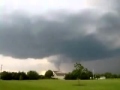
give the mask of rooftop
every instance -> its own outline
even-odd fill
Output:
[[[58,71],[53,71],[53,73],[54,73],[58,76],[63,76],[67,73],[65,73]]]

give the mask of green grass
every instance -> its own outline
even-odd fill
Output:
[[[0,80],[0,90],[120,90],[120,79],[116,80],[118,79],[113,79],[115,80],[91,80],[81,81],[80,80],[81,86],[79,86],[77,85],[77,81],[73,81],[57,80],[44,80],[28,81],[30,80],[26,81],[4,81]]]

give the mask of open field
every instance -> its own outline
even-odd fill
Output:
[[[77,85],[77,81],[73,81],[57,80],[44,80],[28,81],[4,81],[0,80],[0,90],[120,90],[120,79],[117,80],[117,79],[113,80],[93,80],[79,81],[81,82],[81,86],[79,86]]]

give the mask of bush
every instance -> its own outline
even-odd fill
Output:
[[[31,80],[35,80],[39,79],[39,74],[35,71],[31,71],[27,72],[28,79]]]
[[[48,78],[52,78],[53,74],[52,70],[48,70],[47,72],[46,70],[45,77]]]
[[[12,74],[8,72],[5,71],[1,73],[1,79],[6,80],[11,80],[12,78]]]

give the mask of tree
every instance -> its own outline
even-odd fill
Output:
[[[91,79],[89,78],[93,76],[93,75],[91,71],[88,71],[87,69],[85,70],[81,73],[81,75],[80,79],[85,80]]]
[[[12,78],[12,74],[9,72],[4,71],[4,72],[1,73],[1,79],[6,80],[11,80]]]
[[[16,72],[11,72],[12,78],[14,80],[19,80],[19,74]]]
[[[43,75],[39,75],[39,79],[45,79],[45,76]]]
[[[99,79],[101,75],[99,74],[95,74],[95,78]]]
[[[113,77],[112,73],[108,72],[107,72],[104,74],[106,78],[113,78]]]
[[[93,73],[90,71],[87,72],[87,73],[89,77],[90,80],[90,77],[93,77]]]
[[[120,74],[119,73],[118,78],[120,78]]]
[[[72,80],[70,79],[75,80],[71,77],[73,76],[72,73],[67,73],[69,74],[66,74],[64,79],[67,80]]]
[[[118,78],[118,75],[116,74],[111,75],[114,77],[112,78]]]
[[[78,72],[77,76],[80,80],[81,75],[85,68],[79,63],[76,63],[75,65],[74,63],[75,71]]]
[[[78,83],[79,85],[80,81],[79,79],[86,80],[91,79],[89,78],[93,76],[92,72],[88,70],[88,69],[83,67],[80,63],[75,63],[77,64],[74,64],[75,69],[70,73],[66,74],[65,77],[66,80],[74,80],[78,79]]]
[[[80,81],[82,73],[86,71],[86,69],[79,63],[75,63],[77,64],[74,64],[75,69],[77,72],[78,84],[79,85],[80,85]]]
[[[28,78],[28,77],[25,72],[18,72],[19,78],[19,80],[27,80]]]
[[[39,74],[35,71],[28,71],[27,73],[28,79],[32,80],[36,80],[39,79]]]
[[[52,78],[53,74],[54,73],[50,70],[48,70],[47,72],[46,70],[45,77],[48,78]]]

